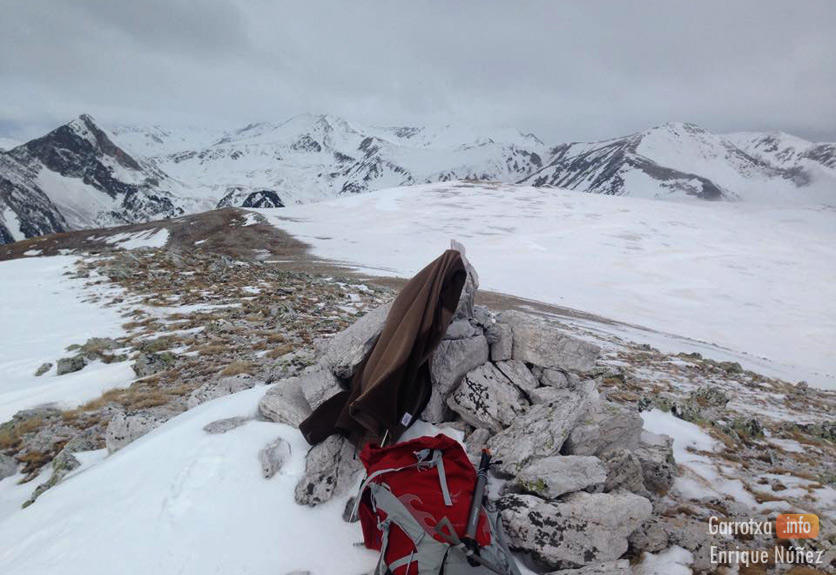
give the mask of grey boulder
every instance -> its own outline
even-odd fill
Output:
[[[259,413],[268,420],[278,423],[289,425],[296,428],[312,413],[311,407],[303,393],[300,378],[294,377],[279,381],[271,387],[260,401],[258,407]]]
[[[117,413],[108,424],[105,434],[105,442],[109,453],[113,453],[158,427],[176,414],[166,410],[156,410],[129,414],[122,412]]]
[[[237,428],[243,425],[249,421],[249,418],[238,416],[214,421],[204,426],[203,429],[207,434],[222,434]]]
[[[281,438],[278,438],[266,446],[259,452],[259,458],[264,478],[268,480],[281,470],[284,465],[291,458],[291,448],[288,442]]]
[[[82,355],[75,356],[66,358],[62,358],[57,361],[56,374],[59,376],[79,371],[84,368],[87,362]]]
[[[337,376],[346,379],[353,375],[357,367],[369,353],[376,342],[384,326],[388,314],[391,307],[391,302],[372,310],[358,320],[347,329],[337,334],[325,343],[325,351],[318,361]]]
[[[538,387],[539,383],[537,379],[522,361],[509,359],[505,361],[497,361],[495,365],[504,375],[510,379],[512,383],[524,391],[529,392]]]
[[[334,376],[332,372],[319,366],[314,366],[304,371],[298,378],[301,390],[310,407],[315,410],[328,399],[343,390],[338,379]]]
[[[0,452],[0,480],[13,476],[17,473],[17,464],[16,460],[11,457],[5,455]]]
[[[574,456],[552,456],[536,460],[524,467],[514,480],[505,485],[510,489],[534,494],[551,501],[562,495],[601,485],[607,480],[607,469],[601,460],[596,457]]]
[[[468,373],[459,387],[447,400],[448,406],[462,417],[464,421],[478,428],[487,428],[496,433],[512,423],[517,416],[525,411],[528,405],[519,389],[491,363],[487,363]]]
[[[588,372],[594,368],[601,350],[598,345],[567,334],[561,330],[559,324],[556,322],[518,311],[511,310],[501,313],[500,322],[510,326],[513,336],[513,358],[541,367],[580,372]]]
[[[496,466],[501,473],[515,475],[533,460],[558,454],[572,429],[585,414],[591,401],[597,394],[592,386],[577,390],[562,390],[562,397],[552,402],[533,406],[524,414],[516,418],[510,426],[490,439],[487,445],[502,463]]]
[[[674,441],[670,436],[643,431],[640,436],[639,446],[633,451],[641,464],[644,484],[647,489],[655,495],[662,496],[668,493],[674,482],[677,472],[677,468],[672,447]]]
[[[643,428],[643,421],[636,408],[607,401],[597,401],[592,406],[588,414],[577,427],[573,429],[567,440],[563,450],[563,454],[578,455],[598,455],[608,450],[623,449],[633,450],[637,448]]]
[[[625,449],[619,449],[606,452],[601,456],[607,467],[607,473],[604,491],[609,492],[621,489],[644,496],[649,496],[644,484],[641,464],[637,457],[630,451]]]
[[[355,448],[343,437],[336,435],[332,435],[322,442],[311,448],[307,454],[305,472],[295,488],[295,499],[298,504],[313,507],[349,492],[359,478],[362,466],[358,458],[354,457]]]
[[[193,391],[190,395],[187,404],[189,409],[196,407],[200,404],[254,387],[257,381],[249,375],[245,374],[225,377],[217,380],[209,381]]]
[[[547,575],[631,575],[632,571],[628,560],[620,560],[618,561],[596,563],[577,569],[562,570],[553,572]]]
[[[511,328],[507,324],[497,323],[490,326],[486,333],[490,342],[490,352],[491,360],[495,362],[509,361],[512,357],[513,336]]]
[[[512,547],[530,553],[535,560],[551,569],[577,568],[599,563],[617,561],[628,549],[628,536],[652,515],[652,506],[649,500],[631,493],[605,494],[591,494],[580,492],[568,496],[564,502],[547,502],[533,495],[506,495],[500,501],[501,516]]]

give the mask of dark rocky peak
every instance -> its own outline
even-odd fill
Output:
[[[20,160],[24,154],[40,160],[50,170],[73,177],[84,177],[91,163],[106,156],[115,160],[119,165],[132,170],[142,170],[137,161],[113,142],[105,132],[99,127],[91,116],[83,114],[78,118],[52,131],[40,138],[35,139],[14,150]]]

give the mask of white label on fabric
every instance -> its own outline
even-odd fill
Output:
[[[402,426],[406,427],[407,426],[411,423],[412,419],[412,414],[411,414],[407,412],[402,417],[400,422]]]

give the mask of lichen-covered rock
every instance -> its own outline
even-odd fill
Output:
[[[598,345],[566,334],[556,322],[518,311],[511,310],[502,313],[499,321],[510,326],[513,334],[513,358],[544,368],[553,368],[584,373],[593,369],[601,350]]]
[[[338,377],[348,379],[353,375],[357,367],[369,353],[376,342],[382,330],[391,307],[391,302],[372,310],[358,320],[347,329],[337,334],[325,343],[325,352],[320,359],[320,363]]]
[[[314,410],[327,400],[343,390],[337,377],[329,370],[318,366],[314,366],[301,374],[298,378],[301,390],[310,407]]]
[[[563,449],[563,453],[569,455],[599,455],[607,450],[622,449],[635,450],[638,446],[643,427],[643,421],[637,410],[631,406],[622,405],[607,401],[599,401],[594,403],[592,407],[578,426],[573,429]]]
[[[176,414],[163,408],[158,410],[150,410],[132,414],[121,412],[117,413],[108,424],[105,434],[105,442],[109,453],[113,453],[158,427]]]
[[[81,464],[74,455],[75,453],[94,450],[98,447],[96,442],[93,438],[92,430],[88,430],[77,435],[71,439],[53,459],[51,465],[52,472],[48,480],[40,484],[33,492],[29,498],[23,505],[24,508],[32,504],[46,491],[57,485],[72,471],[78,468]]]
[[[17,473],[17,464],[16,460],[11,457],[5,455],[0,452],[0,480],[13,476]]]
[[[284,465],[291,458],[291,447],[289,443],[282,438],[278,438],[266,446],[259,452],[259,460],[261,464],[262,472],[265,479],[270,479],[281,470]]]
[[[278,382],[271,387],[260,401],[258,407],[259,413],[267,419],[274,422],[290,425],[297,428],[313,412],[303,392],[300,378],[292,377]]]
[[[254,387],[257,382],[253,377],[247,374],[239,374],[239,375],[224,377],[220,379],[208,382],[193,391],[190,395],[188,401],[188,408],[191,409],[203,403]]]
[[[561,570],[550,573],[547,575],[631,575],[632,571],[628,560],[620,560],[619,561],[605,562],[592,564],[578,569]]]
[[[548,500],[553,500],[562,495],[592,487],[603,485],[607,478],[607,469],[601,460],[596,457],[574,456],[552,456],[536,460],[524,467],[514,479],[506,484],[506,488],[510,491],[531,493]]]
[[[243,425],[249,421],[249,418],[238,416],[214,421],[204,426],[203,429],[207,434],[222,434],[237,428]]]
[[[464,421],[478,428],[487,428],[494,432],[498,432],[508,425],[520,414],[524,412],[528,405],[520,390],[491,363],[486,363],[468,373],[459,387],[447,400],[448,406],[460,415]]]
[[[511,328],[507,324],[497,323],[489,327],[486,333],[490,342],[490,357],[493,362],[502,362],[512,359],[512,354],[513,336]]]
[[[312,447],[307,454],[305,474],[297,484],[295,491],[295,499],[298,504],[313,507],[347,493],[354,485],[359,478],[362,467],[359,459],[354,457],[354,447],[343,437],[336,435],[332,435],[323,442]]]
[[[641,462],[631,451],[624,449],[605,451],[601,456],[607,468],[606,479],[603,490],[608,493],[620,489],[644,496],[649,496],[644,484]]]
[[[506,361],[497,361],[495,365],[504,375],[510,379],[512,383],[524,391],[529,392],[538,387],[539,383],[537,379],[522,361],[516,360],[508,360]]]
[[[550,403],[533,406],[524,414],[516,418],[509,427],[491,438],[488,445],[497,459],[503,462],[496,467],[500,472],[515,475],[532,460],[558,454],[570,432],[585,414],[591,402],[597,394],[592,386],[574,390],[558,390],[564,393],[562,397]]]
[[[66,358],[62,358],[57,361],[56,374],[59,376],[79,371],[84,368],[87,363],[84,357],[79,355],[80,356],[75,356]]]
[[[470,371],[488,362],[489,348],[485,335],[479,335],[475,337],[456,340],[442,340],[432,355],[430,376],[433,387],[438,389],[444,399],[459,385],[465,375]]]
[[[535,560],[549,568],[556,569],[578,568],[593,564],[618,560],[628,549],[628,536],[652,515],[652,506],[649,500],[631,493],[601,494],[591,494],[580,492],[568,496],[562,502],[547,502],[538,497],[530,495],[506,495],[499,500],[501,516],[512,547],[530,553]]]
[[[670,436],[643,431],[640,436],[640,442],[634,453],[641,464],[644,483],[647,489],[652,493],[659,496],[667,494],[672,486],[677,474],[677,469],[672,447],[674,441]]]
[[[141,378],[155,374],[166,370],[172,367],[175,362],[175,356],[169,352],[155,353],[141,352],[132,367],[137,376]]]

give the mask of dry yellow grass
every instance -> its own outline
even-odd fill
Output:
[[[252,374],[252,371],[255,366],[252,363],[248,362],[235,361],[226,366],[219,374],[223,376],[232,376],[242,374]]]

